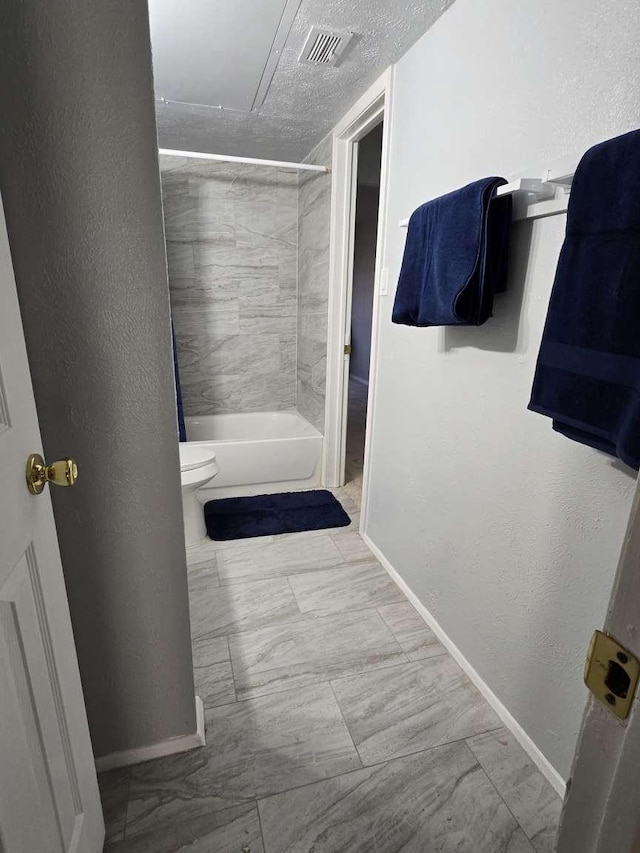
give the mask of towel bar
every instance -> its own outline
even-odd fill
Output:
[[[555,194],[555,187],[552,183],[539,179],[525,178],[521,178],[498,187],[496,191],[496,196],[513,195],[517,195],[524,194],[531,197],[531,200],[541,200],[553,197]]]
[[[550,177],[545,180],[534,178],[520,178],[498,187],[496,192],[496,196],[510,195],[514,196],[513,221],[527,219],[540,218],[566,212],[572,175],[568,174],[557,178]],[[399,220],[399,227],[404,228],[408,226],[409,218]],[[560,186],[564,191],[560,197],[556,198],[556,190]]]

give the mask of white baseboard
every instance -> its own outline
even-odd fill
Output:
[[[195,696],[196,719],[197,725],[196,732],[192,734],[174,737],[154,744],[113,753],[97,758],[95,762],[97,773],[132,765],[205,746],[205,731],[204,708],[202,701],[199,696]]]
[[[549,761],[482,678],[428,610],[406,583],[379,548],[375,544],[366,533],[362,533],[362,538],[387,572],[405,594],[419,614],[474,684],[504,724],[510,731],[560,796],[564,798],[566,790],[566,783]]]

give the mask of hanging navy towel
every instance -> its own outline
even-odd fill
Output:
[[[416,209],[410,218],[402,265],[392,315],[392,322],[412,326],[481,325],[492,315],[494,293],[506,290],[507,261],[512,205],[511,195],[495,198],[495,188],[507,182],[503,177],[487,177],[429,202]]]
[[[553,428],[567,437],[616,456],[635,469],[640,468],[640,131],[634,131],[592,147],[581,159],[573,180],[568,210],[566,236],[560,255],[538,359],[529,408],[553,419]]]

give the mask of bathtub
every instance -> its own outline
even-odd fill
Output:
[[[219,473],[199,494],[202,500],[310,488],[319,485],[323,440],[321,433],[296,411],[229,414],[185,417],[187,441],[212,448],[216,455]]]

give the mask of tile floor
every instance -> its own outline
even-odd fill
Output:
[[[553,853],[561,800],[365,546],[357,532],[361,470],[357,436],[364,432],[363,393],[355,397],[347,465],[350,482],[336,493],[353,520],[349,528],[208,544],[188,558],[196,690],[206,705],[207,747],[199,750],[104,774],[100,777],[109,853],[404,853]]]

